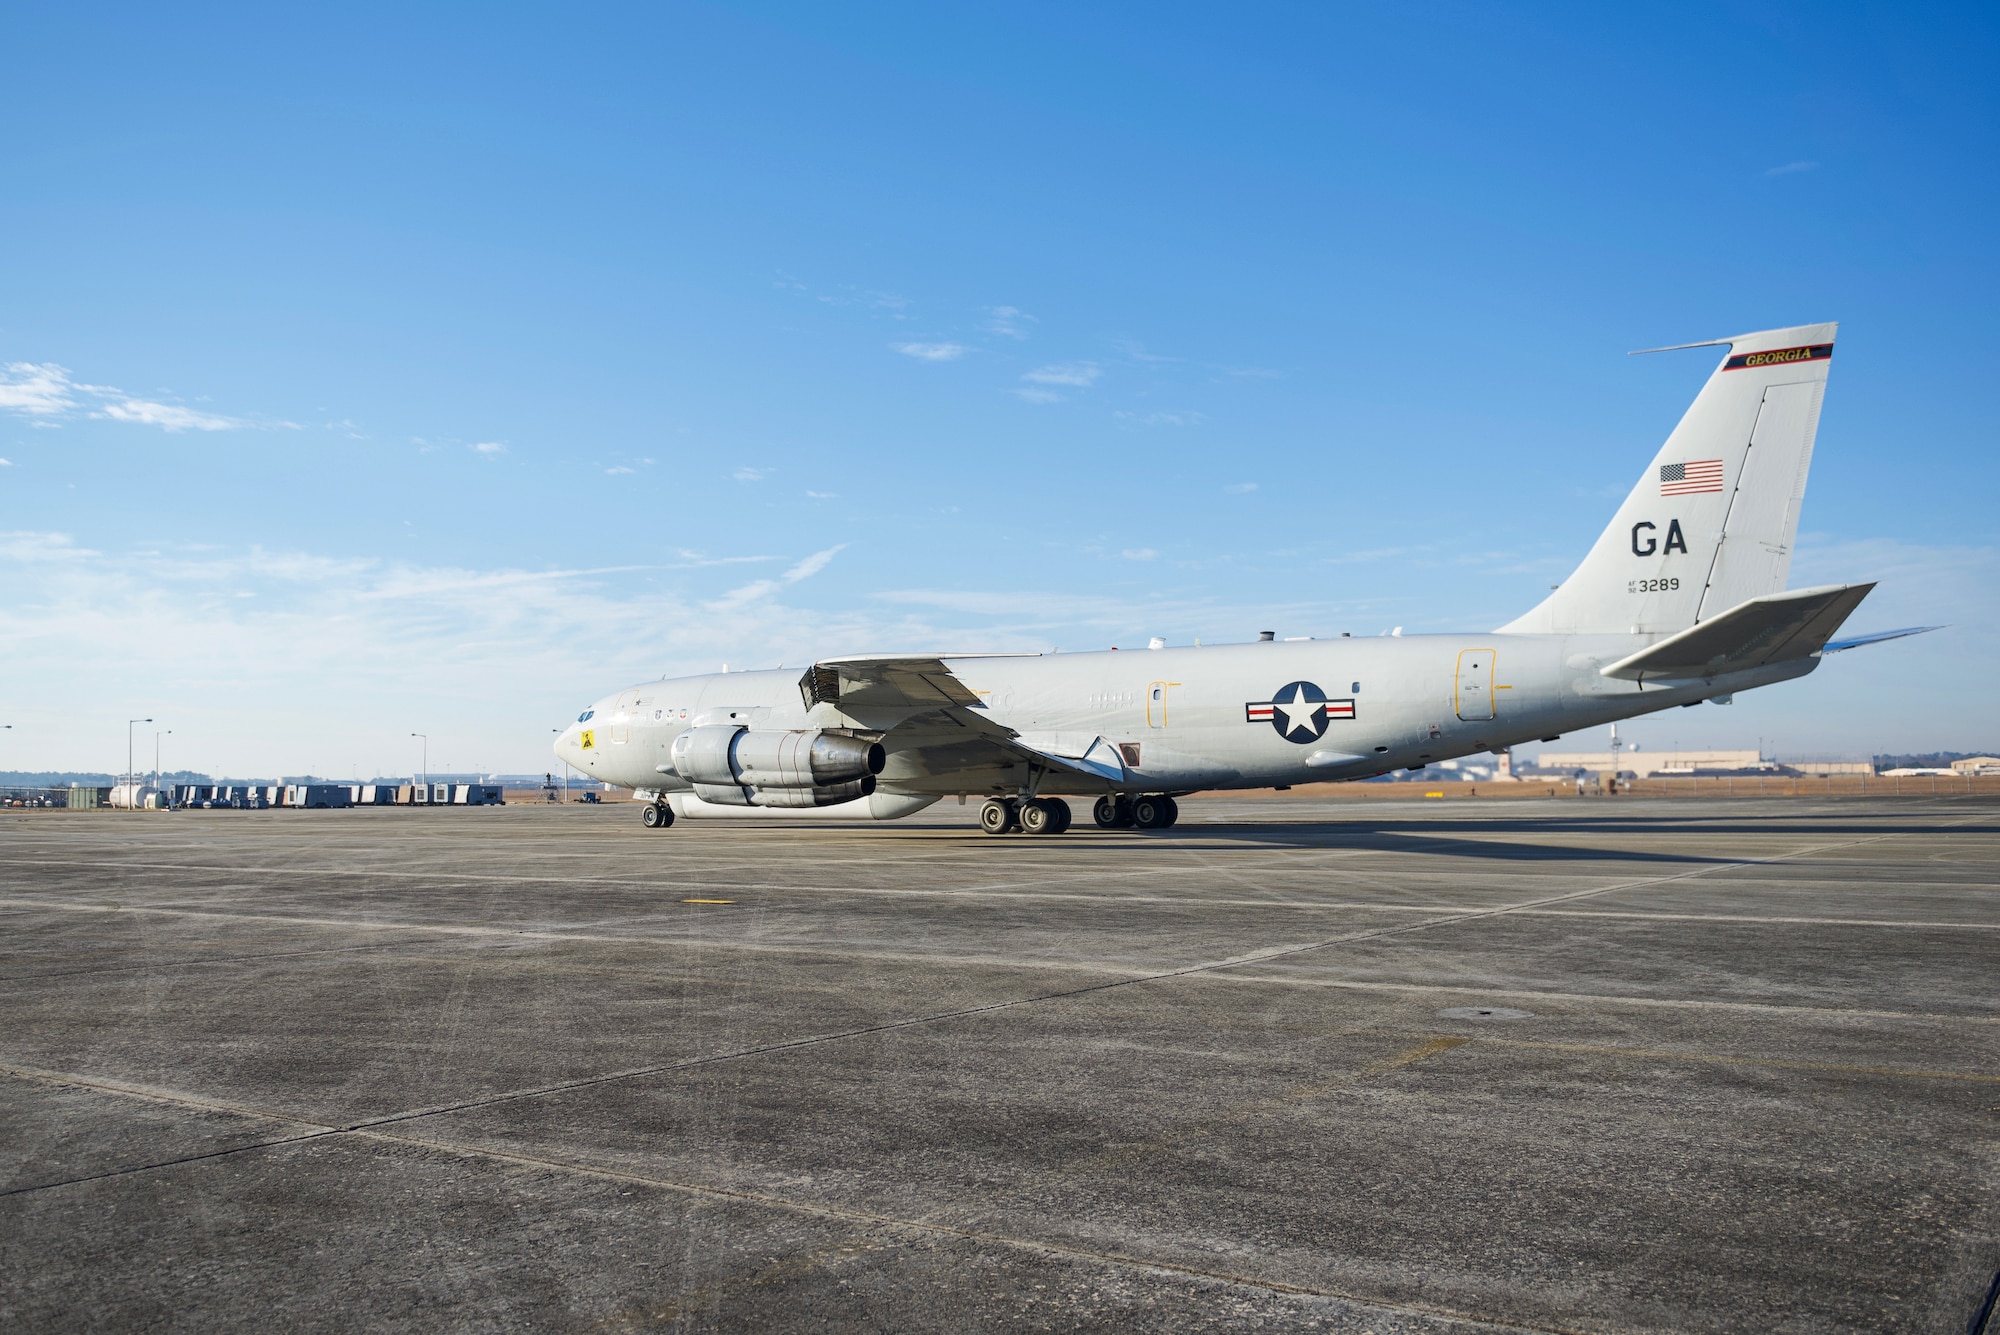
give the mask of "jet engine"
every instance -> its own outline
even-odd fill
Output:
[[[887,758],[881,743],[861,737],[824,731],[752,729],[732,723],[693,727],[676,737],[671,747],[672,769],[693,786],[695,794],[704,801],[726,805],[801,808],[828,806],[869,796]]]

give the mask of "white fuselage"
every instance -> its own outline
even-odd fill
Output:
[[[917,709],[807,708],[797,669],[718,674],[647,682],[604,698],[560,736],[556,752],[582,772],[615,785],[671,791],[678,785],[669,760],[674,737],[690,727],[730,721],[760,729],[850,728],[879,733],[889,758],[879,782],[884,793],[1012,795],[1033,783],[1041,793],[1186,792],[1354,779],[1509,746],[1803,675],[1818,665],[1815,657],[1702,681],[1647,685],[1602,676],[1598,670],[1652,641],[1653,636],[1487,634],[1325,639],[1166,649],[944,659],[954,674],[980,697],[982,714],[1051,754],[1081,755],[1099,738],[1117,749],[1126,771],[1118,780],[1035,771],[1033,764],[1000,764],[976,748],[955,764],[948,721]]]

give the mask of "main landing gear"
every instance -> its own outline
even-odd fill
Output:
[[[1069,830],[1072,818],[1070,804],[1058,798],[1021,799],[997,797],[986,800],[980,811],[980,825],[983,832],[995,836],[1019,832],[1031,835],[1057,835]],[[1170,828],[1178,820],[1178,807],[1172,798],[1164,795],[1145,795],[1134,798],[1121,795],[1099,798],[1091,814],[1099,828],[1155,830]]]
[[[659,830],[666,829],[674,823],[675,815],[671,806],[662,801],[648,804],[643,808],[641,816],[643,825],[648,829]]]
[[[1143,795],[1135,798],[1122,795],[1112,796],[1107,795],[1096,802],[1093,808],[1093,817],[1100,828],[1155,830],[1169,828],[1178,821],[1178,807],[1173,798],[1163,795]]]
[[[980,823],[983,832],[995,836],[1016,832],[1037,836],[1062,834],[1070,828],[1072,813],[1068,803],[1058,798],[1035,798],[1024,800],[996,797],[988,800],[981,808]]]

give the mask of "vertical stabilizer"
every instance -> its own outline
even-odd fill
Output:
[[[1828,323],[1745,334],[1728,340],[1725,356],[1580,567],[1536,608],[1500,629],[1508,633],[1676,633],[1756,596],[1779,592],[1785,586],[1837,325]]]

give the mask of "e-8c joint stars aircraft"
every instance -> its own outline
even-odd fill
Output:
[[[1706,700],[1727,703],[1734,693],[1806,675],[1829,653],[1916,630],[1829,642],[1873,584],[1784,589],[1837,326],[1824,323],[1718,339],[1727,353],[1581,565],[1537,607],[1492,633],[1332,639],[1051,655],[884,655],[823,659],[804,671],[750,671],[664,680],[627,688],[587,708],[555,743],[558,755],[589,776],[639,790],[646,825],[664,829],[677,817],[822,813],[893,820],[954,794],[985,797],[979,823],[988,833],[1058,834],[1070,827],[1069,797],[1090,798],[1100,827],[1158,829],[1175,823],[1177,794],[1363,778]]]

